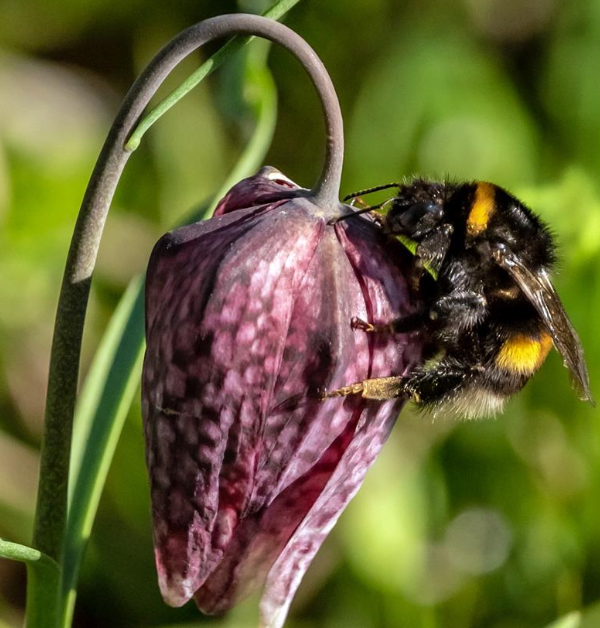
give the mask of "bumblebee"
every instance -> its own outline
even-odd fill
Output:
[[[352,194],[344,200],[391,187],[397,188],[397,195],[378,205],[353,212],[350,217],[370,211],[389,237],[409,238],[415,246],[413,281],[424,304],[414,315],[379,324],[353,319],[352,328],[369,333],[405,333],[421,331],[426,342],[424,364],[405,377],[395,376],[365,380],[325,394],[326,398],[360,393],[364,398],[381,400],[405,395],[420,407],[434,411],[449,410],[469,418],[496,414],[509,397],[518,392],[541,366],[553,345],[561,355],[581,399],[593,403],[581,343],[549,278],[556,261],[556,249],[550,230],[530,209],[501,187],[485,182],[453,183],[417,179],[408,184],[389,184]],[[386,216],[371,212],[389,206]]]

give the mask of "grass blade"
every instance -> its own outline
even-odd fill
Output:
[[[564,616],[553,622],[545,628],[577,628],[581,625],[582,617],[580,611],[574,611]]]
[[[77,580],[83,552],[89,537],[106,478],[128,410],[138,386],[143,352],[143,294],[141,277],[130,283],[113,316],[96,355],[77,405],[70,474],[72,490],[70,494],[64,572],[62,589],[65,602],[63,614],[65,627],[70,625],[75,598]]]

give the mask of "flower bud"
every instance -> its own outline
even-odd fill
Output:
[[[414,311],[405,277],[411,256],[397,243],[386,241],[375,222],[363,217],[332,224],[332,219],[349,211],[348,207],[324,208],[316,206],[309,193],[272,168],[267,168],[237,184],[223,199],[211,219],[173,231],[160,239],[152,254],[147,275],[147,345],[143,377],[143,411],[151,492],[155,553],[161,591],[166,603],[179,607],[193,597],[201,610],[208,613],[223,612],[258,586],[265,585],[261,607],[264,626],[281,627],[296,588],[328,532],[356,491],[387,437],[404,401],[367,401],[358,395],[322,400],[323,392],[369,378],[407,373],[420,358],[420,342],[415,335],[369,334],[350,328],[353,316],[381,324]]]

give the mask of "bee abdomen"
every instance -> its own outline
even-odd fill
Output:
[[[503,371],[506,371],[513,374],[526,375],[531,375],[540,368],[552,346],[552,340],[550,334],[543,332],[538,337],[534,337],[521,333],[517,333],[511,336],[501,344],[494,361],[496,366]]]

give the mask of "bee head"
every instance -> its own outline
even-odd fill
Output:
[[[408,185],[400,186],[397,196],[393,198],[385,222],[387,231],[393,235],[404,235],[418,242],[434,230],[443,224],[445,216],[445,204],[447,196],[447,185],[442,183],[434,183],[422,180],[417,180]]]

